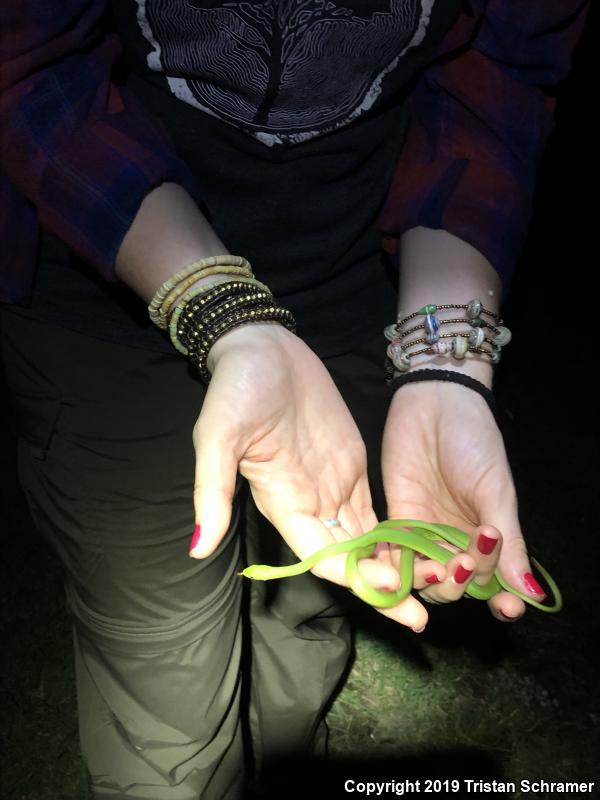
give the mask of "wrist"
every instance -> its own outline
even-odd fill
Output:
[[[237,326],[220,337],[210,348],[207,358],[207,367],[210,373],[213,373],[219,361],[230,352],[249,347],[254,350],[258,347],[263,348],[273,345],[280,346],[290,337],[296,336],[282,324],[277,322],[249,322]]]
[[[401,238],[399,296],[398,319],[405,316],[428,304],[465,304],[474,298],[479,298],[485,308],[494,314],[498,314],[501,292],[500,279],[489,261],[471,245],[445,230],[417,227],[406,232]],[[491,389],[493,377],[493,365],[487,357],[479,353],[467,352],[462,359],[428,353],[410,356],[410,371],[427,368],[447,370],[470,376]],[[443,324],[440,333],[466,335],[470,328],[466,318],[465,322]],[[402,343],[412,353],[428,345],[420,344],[410,348],[410,342],[423,336],[423,330],[407,336]],[[463,316],[464,312],[440,309],[436,314],[440,322]],[[487,329],[486,335],[491,338],[492,332]],[[416,320],[404,328],[418,324]],[[491,322],[491,318],[486,316],[486,321]]]
[[[449,304],[438,306],[430,304],[398,319],[397,323],[384,329],[384,334],[391,343],[387,350],[387,361],[388,381],[393,371],[393,375],[425,369],[444,369],[448,372],[473,378],[491,389],[493,378],[493,365],[499,360],[502,345],[510,340],[510,331],[502,326],[496,313],[483,307],[479,299],[473,299],[467,303],[454,306]]]
[[[406,393],[408,384],[419,387],[411,391],[421,392],[421,398],[430,403],[432,398],[436,398],[439,403],[444,404],[453,398],[461,403],[462,392],[467,389],[467,394],[463,399],[474,399],[474,393],[479,394],[487,404],[491,412],[495,415],[495,402],[491,388],[476,378],[464,373],[459,373],[452,370],[422,369],[408,372],[393,379],[390,384],[390,390],[392,397],[392,405],[398,393]],[[460,387],[457,392],[456,384]],[[451,388],[450,384],[456,385]]]
[[[414,357],[411,361],[411,366],[410,373],[425,369],[440,369],[465,375],[474,379],[480,382],[489,389],[492,389],[493,379],[493,365],[482,358],[469,357],[469,353],[460,361],[442,357],[432,357],[424,354]]]

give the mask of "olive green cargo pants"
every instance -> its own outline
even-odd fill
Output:
[[[309,574],[285,581],[251,585],[236,575],[243,562],[290,563],[296,560],[277,532],[255,508],[247,482],[238,475],[231,527],[214,555],[200,562],[187,556],[194,521],[192,499],[194,456],[191,435],[206,390],[182,357],[116,345],[44,323],[28,310],[1,306],[2,353],[20,427],[18,461],[20,478],[34,521],[56,549],[65,567],[67,599],[73,618],[81,745],[95,797],[162,800],[209,800],[244,797],[245,766],[251,759],[259,771],[279,756],[323,754],[327,735],[322,713],[347,663],[350,649],[350,627],[339,604],[340,590]],[[383,372],[384,339],[380,336],[352,353],[324,361],[353,415],[368,447],[370,485],[379,519],[386,515],[378,460],[387,404]]]

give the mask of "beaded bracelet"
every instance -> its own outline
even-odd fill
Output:
[[[166,296],[161,305],[156,316],[153,320],[161,329],[165,330],[168,326],[168,319],[171,309],[190,287],[194,285],[200,279],[214,274],[231,275],[238,277],[245,277],[249,279],[253,279],[253,273],[248,269],[244,267],[228,266],[215,266],[217,267],[205,268],[197,272],[192,272],[189,276],[178,283],[172,288]]]
[[[257,287],[272,296],[268,287],[255,279],[239,278],[235,281],[223,280],[203,286],[197,287],[191,290],[179,300],[171,315],[168,325],[169,334],[174,347],[184,355],[188,355],[187,350],[179,341],[178,330],[179,322],[185,308],[189,305],[190,301],[196,300],[187,310],[188,316],[193,313],[204,310],[208,311],[224,295],[231,296],[248,291],[249,287]]]
[[[392,349],[396,345],[392,345],[387,347],[386,354],[387,358],[385,363],[386,375],[386,382],[388,383],[399,374],[405,374],[411,369],[410,359],[414,356],[425,354],[441,355],[442,353],[431,348],[424,348],[412,353],[408,353],[400,348],[399,352]],[[492,351],[478,347],[472,347],[468,346],[464,337],[459,336],[454,338],[462,341],[454,351],[454,342],[452,346],[452,351],[448,351],[452,356],[458,360],[464,359],[467,352],[475,353],[481,356],[487,357],[492,364],[497,364],[500,359],[500,351]]]
[[[469,320],[478,318],[482,314],[490,316],[500,322],[500,317],[496,313],[484,308],[480,300],[476,298],[467,303],[455,305],[451,304],[428,304],[416,311],[398,320],[396,324],[400,328],[408,321],[420,315],[434,315],[438,309],[465,309]]]
[[[494,325],[479,318],[469,322],[472,330],[468,332],[481,338],[482,342],[486,335],[486,328],[494,332],[494,339],[487,339],[503,346],[510,341],[510,331],[504,325]],[[384,329],[384,333],[388,339],[392,340],[397,339],[403,339],[410,335],[424,329],[428,341],[436,342],[437,338],[436,335],[439,328],[434,323],[428,322],[413,327],[400,334],[396,332],[396,324],[389,325]],[[463,318],[453,318],[449,319],[437,320],[439,325],[458,324],[468,322]]]
[[[274,299],[268,287],[252,278],[250,287],[248,279],[234,281],[224,281],[208,292],[202,292],[200,286],[191,291],[193,296],[185,302],[178,303],[178,318],[173,314],[169,326],[172,342],[180,352],[189,356],[198,368],[204,380],[210,381],[210,373],[206,367],[209,350],[218,338],[229,330],[244,322],[261,321],[281,322],[293,332],[295,331],[295,321],[291,312],[274,305]]]
[[[190,353],[191,359],[199,371],[202,378],[208,383],[212,376],[206,365],[210,349],[217,340],[226,333],[239,326],[247,323],[272,322],[281,324],[295,334],[296,326],[295,321],[290,311],[281,307],[271,305],[263,306],[253,309],[245,309],[228,316],[215,326],[208,335],[199,341],[195,349]]]
[[[255,279],[248,262],[243,257],[226,255],[212,257],[189,265],[176,273],[161,285],[148,306],[149,317],[157,326],[168,330],[172,343],[177,350],[188,357],[198,369],[202,378],[209,384],[212,377],[207,365],[209,351],[218,338],[239,325],[254,322],[269,322],[281,324],[295,334],[296,323],[291,311],[277,305],[268,286]],[[208,284],[196,285],[200,277],[218,273],[236,275],[236,280],[222,279]]]
[[[158,312],[165,298],[174,287],[193,273],[201,272],[203,270],[207,270],[217,266],[225,266],[240,267],[247,270],[252,274],[249,262],[244,257],[226,254],[226,255],[212,256],[192,263],[181,269],[165,281],[157,290],[148,307],[149,316],[154,322],[154,317],[158,315]]]
[[[386,355],[389,360],[386,364],[386,381],[390,381],[394,374],[394,368],[400,373],[405,373],[411,368],[411,357],[423,354],[440,355],[448,354],[461,361],[469,351],[487,357],[494,364],[499,362],[502,347],[510,342],[512,335],[508,328],[504,327],[498,314],[484,308],[479,299],[473,299],[469,303],[461,305],[446,304],[442,305],[427,304],[417,311],[403,317],[396,324],[385,326],[384,335],[391,342],[386,351]],[[461,309],[466,309],[466,319],[456,319],[440,320],[435,315],[438,309]],[[470,329],[466,336],[455,332],[446,334],[440,333],[440,326],[452,323],[469,323]],[[415,326],[404,332],[399,331],[406,323],[418,316],[424,316],[424,324]],[[406,337],[420,330],[424,330],[425,336],[405,342]],[[407,349],[419,344],[429,345],[412,353]],[[482,313],[489,316],[494,320],[493,324],[481,318]],[[494,336],[486,337],[486,329],[493,331]],[[450,338],[452,342],[439,341]]]
[[[273,298],[270,292],[257,290],[249,293],[245,292],[237,297],[233,292],[224,297],[219,298],[220,302],[211,306],[211,310],[200,309],[189,311],[180,322],[176,332],[176,340],[180,346],[186,349],[188,355],[199,340],[208,338],[215,327],[224,318],[237,311],[267,305],[273,302]]]
[[[425,330],[426,336],[429,343],[435,343],[438,338],[438,332],[441,325],[453,323],[468,323],[472,329],[487,328],[493,330],[495,334],[491,341],[499,346],[503,346],[509,343],[511,336],[510,330],[502,325],[502,321],[497,314],[483,307],[480,299],[473,299],[468,304],[458,305],[452,305],[448,304],[440,305],[429,304],[399,320],[395,325],[387,326],[384,332],[387,339],[403,338],[421,329]],[[466,309],[466,319],[455,319],[439,320],[435,315],[438,309],[460,309]],[[418,316],[424,316],[424,322],[400,334],[400,329],[410,320]],[[482,314],[492,317],[497,324],[491,324],[480,318]],[[480,342],[475,346],[479,346]]]

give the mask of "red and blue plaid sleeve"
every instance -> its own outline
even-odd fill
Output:
[[[394,250],[398,237],[415,226],[444,229],[474,246],[487,258],[499,274],[506,292],[528,231],[537,171],[546,143],[554,127],[555,87],[569,72],[573,50],[580,37],[589,8],[589,0],[471,0],[474,16],[463,12],[443,42],[436,58],[423,72],[414,88],[411,124],[377,228],[388,238],[386,249]]]
[[[186,166],[179,160],[162,125],[142,108],[137,100],[110,81],[114,64],[120,53],[118,37],[105,31],[106,0],[4,0],[0,12],[0,111],[1,125],[0,170],[5,176],[2,189],[8,204],[3,211],[4,222],[17,221],[22,235],[15,252],[4,255],[15,258],[15,268],[24,270],[36,229],[35,220],[69,244],[108,281],[117,281],[113,268],[117,250],[145,195],[166,180],[181,184],[200,202],[199,190]],[[30,284],[25,275],[2,277],[13,286]],[[10,285],[4,293],[12,302],[25,298],[27,291],[10,291]]]

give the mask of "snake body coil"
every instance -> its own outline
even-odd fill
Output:
[[[418,552],[444,565],[456,554],[434,541],[442,539],[464,551],[470,543],[470,538],[466,533],[452,526],[415,520],[402,520],[394,519],[381,522],[373,530],[353,539],[328,545],[305,559],[293,565],[278,567],[263,565],[252,565],[240,572],[242,576],[257,580],[267,580],[294,576],[308,571],[323,559],[342,553],[348,553],[346,568],[348,581],[353,592],[366,603],[378,608],[389,608],[398,604],[407,597],[413,587],[413,572],[415,553]],[[379,541],[401,545],[400,568],[401,585],[397,591],[391,592],[374,589],[363,577],[358,566],[358,560],[372,556]],[[471,581],[466,588],[466,593],[475,599],[487,600],[503,590],[510,592],[537,609],[547,612],[558,612],[562,606],[562,598],[556,583],[549,574],[533,557],[530,562],[541,572],[553,595],[553,605],[545,605],[529,597],[506,583],[497,569],[487,584],[479,585]]]

